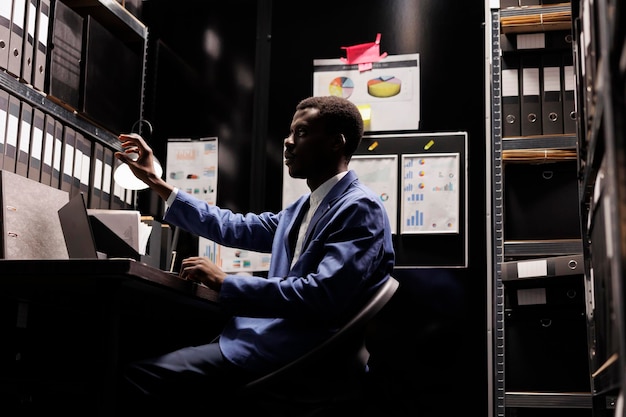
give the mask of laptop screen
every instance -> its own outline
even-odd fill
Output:
[[[94,238],[83,194],[80,193],[70,199],[70,201],[58,210],[59,217],[68,253],[69,259],[97,259],[98,257]]]

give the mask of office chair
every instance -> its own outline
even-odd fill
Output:
[[[247,384],[240,393],[241,403],[248,413],[257,417],[328,417],[355,415],[355,411],[363,406],[365,377],[369,355],[365,347],[365,342],[368,324],[393,296],[400,283],[390,276],[360,311],[353,317],[336,333],[314,349],[277,370]]]

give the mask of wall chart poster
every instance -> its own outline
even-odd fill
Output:
[[[397,214],[398,210],[397,197],[397,188],[398,180],[397,176],[398,164],[398,155],[353,155],[349,165],[349,169],[354,170],[360,181],[378,195],[386,210],[388,215],[393,234],[397,233]],[[283,171],[283,209],[305,194],[309,194],[310,192],[305,180],[292,178],[289,174],[288,169],[285,165]]]
[[[172,139],[168,141],[167,155],[166,182],[212,205],[216,204],[218,180],[218,139],[214,137],[196,139]],[[236,249],[223,246],[202,237],[198,237],[198,256],[206,256],[218,266],[228,273],[263,271],[269,269],[270,255]]]
[[[314,59],[313,88],[313,96],[320,96],[334,95],[346,98],[356,104],[363,115],[365,131],[414,130],[419,129],[420,115],[420,65],[419,54],[407,54],[403,55],[390,55],[377,62],[372,63],[372,69],[363,71],[358,70],[358,64],[347,64],[338,59]]]
[[[197,139],[168,139],[167,153],[166,182],[212,205],[216,204],[218,164],[218,141],[216,137]]]
[[[401,214],[401,234],[440,233],[459,233],[460,171],[460,155],[455,153],[433,154],[408,154],[402,155]]]

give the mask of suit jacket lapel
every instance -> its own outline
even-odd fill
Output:
[[[343,195],[348,188],[357,178],[353,170],[348,172],[328,193],[324,198],[316,211],[313,215],[307,229],[303,243],[303,247],[306,247],[316,224],[321,218],[335,203],[337,199]]]

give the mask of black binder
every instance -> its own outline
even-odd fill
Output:
[[[542,81],[541,86],[542,100],[541,104],[542,110],[542,132],[544,135],[549,134],[563,134],[563,120],[562,113],[563,109],[562,96],[562,73],[561,58],[560,54],[551,54],[547,53],[542,56]]]
[[[521,135],[520,108],[520,97],[519,78],[520,72],[519,61],[519,57],[514,55],[507,55],[502,58],[501,88],[502,94],[502,112],[503,118],[502,122],[503,130],[503,137],[515,137]]]
[[[540,91],[540,60],[539,55],[531,54],[525,54],[521,60],[521,69],[522,73],[521,78],[521,135],[525,136],[542,135],[542,130]]]
[[[81,59],[83,39],[83,18],[61,1],[55,1],[52,25],[52,36],[49,73],[50,73],[49,87],[48,91],[50,95],[76,109],[79,109],[81,70]]]
[[[109,31],[90,15],[87,19],[86,41],[85,39],[84,87],[82,101],[82,111],[88,116],[107,129],[113,132],[120,132],[129,131],[135,122],[141,118],[141,86],[142,60],[139,54],[133,50]],[[116,58],[111,59],[112,55]]]
[[[573,58],[571,53],[568,52],[564,54],[563,77],[563,114],[564,124],[563,131],[567,134],[575,134],[577,131],[577,116],[575,98],[575,86],[576,88],[575,71],[573,65]]]

